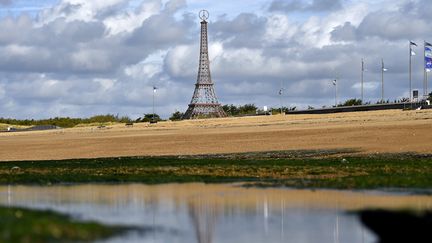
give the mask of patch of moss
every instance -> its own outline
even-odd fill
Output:
[[[96,240],[104,239],[124,232],[129,229],[125,227],[106,226],[93,222],[79,222],[74,220],[69,216],[49,211],[43,211],[12,207],[10,208],[4,207],[0,207],[0,242],[18,242],[23,243],[30,242],[34,243],[45,242],[92,242]]]

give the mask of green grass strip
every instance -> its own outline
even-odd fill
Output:
[[[432,188],[432,156],[411,154],[395,154],[364,156],[341,155],[321,156],[293,156],[278,152],[268,153],[255,153],[251,155],[166,157],[139,157],[84,159],[49,161],[5,162],[0,164],[0,184],[35,184],[39,185],[73,183],[144,183],[148,184],[197,182],[218,183],[247,181],[274,186],[278,185],[294,187],[309,188],[367,189],[376,188],[409,188],[428,189]]]

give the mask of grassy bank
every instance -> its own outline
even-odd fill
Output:
[[[50,211],[42,211],[19,208],[12,208],[0,207],[0,242],[86,242],[92,242],[96,240],[104,239],[129,230],[124,227],[105,226],[92,222],[79,222],[75,221],[68,216]]]
[[[172,157],[113,158],[26,162],[10,162],[0,163],[0,184],[38,184],[75,183],[146,183],[150,184],[159,183],[184,182],[210,182],[214,183],[227,182],[248,181],[262,185],[282,185],[294,187],[351,189],[356,188],[381,188],[386,187],[427,189],[432,188],[432,156],[409,154],[400,154],[361,156],[354,157],[346,151],[287,151],[283,152],[253,153],[228,155]]]

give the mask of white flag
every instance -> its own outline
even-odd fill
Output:
[[[337,81],[335,80],[332,81],[333,85],[336,85]]]
[[[387,68],[383,68],[384,73],[385,72],[389,70]]]
[[[416,54],[412,49],[411,52],[411,56],[415,56]]]

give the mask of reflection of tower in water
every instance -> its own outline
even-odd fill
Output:
[[[215,229],[217,215],[217,211],[216,205],[202,200],[200,197],[198,200],[193,200],[188,202],[188,209],[192,224],[195,230],[196,237],[198,243],[211,243],[212,241]]]

